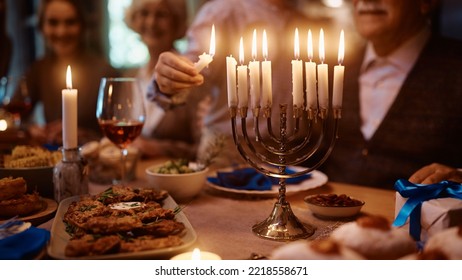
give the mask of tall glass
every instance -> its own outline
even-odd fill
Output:
[[[120,180],[114,179],[115,183],[126,183],[126,164],[128,153],[127,147],[141,134],[146,115],[145,109],[143,104],[144,100],[140,85],[138,80],[134,78],[102,78],[100,84],[96,114],[99,124],[104,134],[109,140],[120,148],[121,152],[121,176]]]
[[[31,103],[31,99],[29,95],[28,89],[24,77],[17,77],[10,76],[6,77],[0,77],[0,108],[2,108],[13,116],[14,124],[15,128],[20,128],[21,124],[21,120],[30,112],[32,107]]]

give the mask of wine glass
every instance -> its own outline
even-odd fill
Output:
[[[29,93],[24,77],[17,77],[9,76],[7,77],[2,77],[0,80],[0,107],[9,113],[13,116],[14,126],[19,129],[21,125],[21,120],[31,111],[32,107],[31,99]]]
[[[127,148],[141,133],[146,115],[144,105],[144,100],[140,85],[138,80],[134,78],[117,77],[119,78],[101,78],[97,104],[96,116],[99,124],[105,136],[121,150],[121,183],[126,183],[126,162],[128,154]]]

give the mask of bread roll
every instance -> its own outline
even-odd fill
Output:
[[[417,252],[417,248],[416,244],[407,231],[401,228],[392,227],[388,220],[384,217],[380,216],[369,215],[358,218],[355,222],[350,222],[342,225],[332,232],[331,237],[332,239],[357,252],[368,259],[376,259],[387,260],[398,259],[409,254]]]
[[[26,193],[27,189],[26,181],[21,177],[16,178],[10,177],[7,177],[0,179],[0,201],[6,200],[21,196],[22,195]]]
[[[7,200],[0,201],[0,216],[5,217],[24,216],[32,214],[41,210],[44,206],[44,201],[41,200],[37,193],[31,194],[25,194],[20,197]]]

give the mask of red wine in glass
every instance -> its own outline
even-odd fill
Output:
[[[143,123],[138,121],[131,121],[127,122],[106,120],[101,120],[99,124],[105,136],[120,148],[125,148],[137,138],[141,134]]]
[[[144,105],[144,97],[138,80],[134,78],[102,78],[100,84],[96,114],[99,124],[104,134],[111,142],[119,147],[122,155],[121,182],[125,184],[126,180],[125,172],[126,166],[125,164],[128,154],[127,146],[131,143],[140,135],[146,115]],[[118,183],[117,178],[114,183]]]

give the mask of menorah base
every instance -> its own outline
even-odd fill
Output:
[[[293,213],[289,203],[287,202],[284,203],[276,202],[273,208],[271,215],[265,220],[253,226],[252,231],[260,237],[277,241],[289,241],[307,238],[314,234],[315,228],[310,225],[301,223]]]

